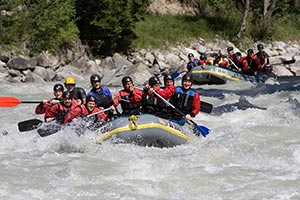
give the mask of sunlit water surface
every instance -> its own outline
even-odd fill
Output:
[[[79,137],[72,131],[65,131],[43,138],[39,137],[36,131],[19,132],[17,126],[18,122],[34,118],[43,118],[34,114],[35,104],[22,104],[13,108],[0,108],[1,133],[0,138],[0,199],[30,200],[35,199],[87,200],[92,199],[121,199],[125,200],[144,199],[174,200],[211,199],[300,199],[300,109],[288,99],[300,99],[299,91],[284,91],[252,97],[245,97],[250,102],[267,110],[254,109],[240,110],[219,115],[200,113],[194,121],[210,128],[211,132],[206,138],[200,137],[192,137],[190,143],[172,148],[161,148],[141,147],[129,144],[115,144],[106,143],[97,146],[94,142],[96,138],[92,133]],[[52,98],[52,83],[28,83],[26,84],[0,84],[0,90],[1,96],[13,96],[23,100],[39,100]],[[212,97],[203,97],[202,100],[212,103],[215,107],[229,103],[237,102],[240,96],[233,94],[226,94],[222,100]],[[241,89],[255,87],[246,82],[235,82],[220,86],[202,86],[207,88],[230,89]],[[80,85],[88,90],[89,85],[84,83]],[[113,88],[114,92],[120,88]]]

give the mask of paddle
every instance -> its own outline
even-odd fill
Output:
[[[48,124],[41,128],[37,130],[38,134],[42,137],[45,137],[53,134],[58,132],[58,131],[62,130],[63,126],[63,125],[55,123],[50,123],[52,124]],[[111,107],[104,109],[94,113],[90,114],[86,116],[88,118],[103,112],[105,112],[112,109],[111,108]]]
[[[187,71],[184,70],[179,72],[177,71],[174,72],[170,75],[175,79],[176,78],[181,74]]]
[[[282,62],[271,64],[271,66],[275,65],[279,65],[286,64],[286,65],[295,63],[295,59],[291,59],[293,60],[283,60]]]
[[[243,73],[239,71],[239,69],[235,63],[228,57],[226,57],[231,63],[237,71],[237,73],[241,74],[243,76],[244,80],[249,82],[253,84],[256,84],[254,83],[246,77]]]
[[[20,132],[30,131],[36,129],[42,125],[43,121],[38,119],[32,119],[24,121],[18,123],[18,128]]]
[[[206,137],[206,135],[208,135],[210,130],[207,127],[199,125],[195,122],[192,120],[188,120],[193,123],[197,129],[202,135],[202,136]],[[173,109],[184,117],[185,117],[185,114],[178,109],[173,105],[161,96],[156,92],[154,91],[153,93],[157,96],[165,103],[169,106],[173,108]]]
[[[43,101],[22,101],[14,97],[3,96],[1,97],[0,98],[0,107],[14,107],[22,103],[26,103],[33,104],[41,103]]]
[[[203,101],[201,101],[200,106],[200,112],[208,113],[208,114],[212,112],[213,106],[213,105],[207,102]]]

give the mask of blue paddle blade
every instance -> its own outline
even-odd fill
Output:
[[[171,76],[174,78],[177,78],[180,74],[180,73],[176,71],[177,72],[173,72]]]
[[[197,128],[199,132],[200,132],[203,137],[207,137],[205,136],[208,135],[210,133],[210,129],[208,129],[208,128],[204,126],[198,125]]]

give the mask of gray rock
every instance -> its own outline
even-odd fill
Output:
[[[34,62],[32,63],[30,58],[26,57],[21,55],[22,56],[17,56],[13,58],[12,58],[8,61],[7,66],[12,69],[22,70],[31,69],[33,70],[35,67]]]
[[[46,51],[47,52],[43,52],[39,54],[36,58],[37,62],[37,65],[43,67],[54,67],[54,68],[58,66],[60,64],[59,60],[57,56],[53,55]]]
[[[40,83],[45,82],[43,78],[44,77],[42,77],[39,75],[35,73],[31,72],[30,71],[27,75],[26,73],[26,76],[24,80],[24,82],[36,82]]]
[[[6,63],[12,58],[12,56],[11,52],[3,52],[0,57],[0,60]]]

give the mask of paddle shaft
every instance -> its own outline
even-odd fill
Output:
[[[34,104],[41,103],[44,101],[21,101],[20,103]]]
[[[178,109],[173,105],[165,99],[155,91],[153,91],[153,93],[166,103],[167,105],[171,107],[177,112],[183,116],[185,116],[185,114],[181,111]],[[197,125],[193,120],[189,120],[194,124]]]

